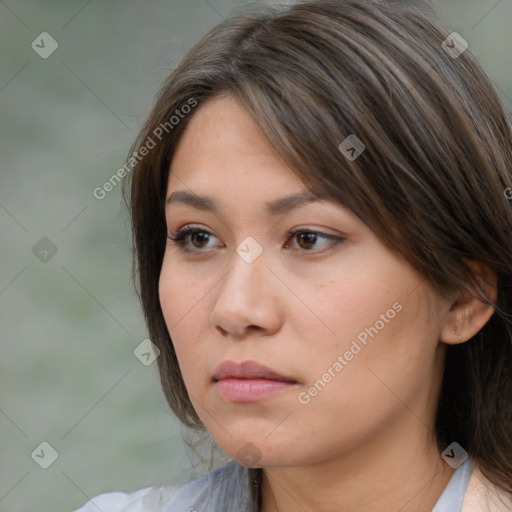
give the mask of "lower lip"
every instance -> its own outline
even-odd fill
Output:
[[[264,399],[293,386],[296,383],[276,380],[264,379],[247,379],[227,378],[216,382],[216,387],[220,395],[227,401],[240,403],[245,402],[252,402]]]

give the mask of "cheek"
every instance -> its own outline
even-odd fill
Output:
[[[405,402],[413,409],[418,408],[418,415],[424,418],[424,398],[418,399],[431,385],[436,376],[438,336],[440,327],[435,315],[430,314],[426,304],[429,298],[421,286],[411,293],[409,287],[401,288],[394,287],[392,292],[385,292],[385,287],[379,285],[370,293],[363,293],[361,287],[348,298],[338,290],[332,294],[323,311],[325,321],[336,334],[318,338],[316,346],[307,348],[305,354],[309,364],[307,392],[311,400],[308,406],[310,410],[336,418],[342,415],[345,428],[349,429],[364,422],[369,427],[387,416],[394,410],[400,410]],[[326,309],[329,302],[338,307]],[[339,425],[340,419],[334,423]]]
[[[199,309],[203,306],[205,295],[208,289],[208,276],[199,274],[196,269],[193,275],[185,268],[173,260],[177,258],[166,251],[163,262],[159,280],[159,297],[162,310],[168,327],[172,336],[175,330],[181,330],[183,325],[193,323],[193,319],[197,318]]]
[[[373,262],[360,261],[344,262],[343,266],[329,266],[321,276],[303,281],[297,280],[293,283],[299,297],[304,297],[304,301],[309,307],[310,312],[295,308],[296,321],[309,326],[308,331],[322,332],[325,348],[331,347],[336,350],[341,350],[360,334],[363,341],[365,329],[371,329],[376,323],[379,331],[389,330],[389,325],[403,319],[403,305],[410,299],[407,295],[412,289],[410,275],[406,280],[393,266],[377,265]]]
[[[193,279],[169,264],[164,257],[164,261],[159,282],[159,298],[165,322],[173,344],[185,384],[189,387],[191,376],[204,357],[205,351],[196,341],[205,338],[197,333],[200,325],[197,320],[199,317],[203,318],[206,313],[204,309],[206,305],[204,298],[205,292],[201,287],[197,279]]]
[[[309,364],[308,378],[314,382],[330,371],[336,375],[337,384],[329,385],[333,392],[339,392],[344,385],[359,391],[368,389],[369,381],[377,379],[370,369],[398,387],[416,377],[421,379],[433,364],[440,328],[440,316],[438,310],[429,310],[428,303],[432,296],[431,290],[399,262],[382,258],[378,265],[361,259],[341,269],[330,268],[329,280],[322,285],[316,285],[307,295],[305,286],[297,292],[308,298],[313,314],[295,311],[297,325],[301,325],[299,338],[303,346],[303,353]],[[337,356],[343,357],[341,364]]]

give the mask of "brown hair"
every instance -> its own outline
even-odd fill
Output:
[[[367,224],[385,244],[402,255],[441,293],[466,288],[477,291],[481,300],[491,303],[482,293],[466,261],[475,260],[488,264],[499,276],[495,314],[469,342],[447,347],[444,378],[437,411],[436,434],[441,450],[454,440],[464,447],[491,481],[512,493],[512,205],[505,193],[512,185],[512,138],[510,120],[493,86],[469,48],[455,59],[441,44],[451,33],[440,21],[423,10],[400,1],[358,0],[335,1],[319,0],[278,8],[265,7],[226,20],[208,33],[188,54],[163,85],[153,108],[132,150],[137,158],[131,176],[131,210],[139,293],[150,336],[161,352],[158,362],[163,389],[172,410],[187,427],[203,427],[188,397],[159,302],[158,283],[166,241],[164,206],[170,164],[180,137],[194,113],[207,100],[222,94],[236,98],[252,115],[275,149],[313,193],[345,205]],[[344,156],[338,146],[351,134],[365,144],[365,150],[355,161]],[[141,149],[151,141],[157,145],[146,152]]]

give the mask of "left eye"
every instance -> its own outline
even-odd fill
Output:
[[[332,235],[316,231],[300,229],[301,230],[295,230],[290,233],[290,238],[296,240],[300,248],[309,251],[314,248],[317,241],[323,239],[325,243],[323,247],[328,246],[334,247],[338,243],[342,241],[342,238]]]
[[[303,229],[298,229],[291,231],[288,235],[288,239],[296,240],[299,248],[293,247],[294,250],[298,250],[302,252],[323,252],[332,248],[342,241],[342,237],[332,235],[316,231]],[[182,251],[191,252],[206,252],[201,250],[206,247],[211,238],[218,238],[209,231],[205,229],[189,227],[184,227],[176,233],[168,235],[168,240],[172,243],[176,244]],[[313,251],[319,240],[324,240],[324,248],[319,251]],[[289,247],[289,242],[284,247]]]

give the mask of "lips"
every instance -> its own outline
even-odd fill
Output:
[[[225,361],[219,365],[213,377],[215,381],[218,381],[226,379],[265,379],[291,383],[296,381],[269,368],[253,361],[246,361],[239,363],[231,361]]]
[[[213,379],[216,388],[220,396],[225,400],[229,402],[240,403],[244,403],[260,401],[270,397],[278,393],[291,388],[298,384],[298,382],[267,367],[251,361],[246,361],[239,363],[231,361],[226,361],[221,363],[215,372]]]

